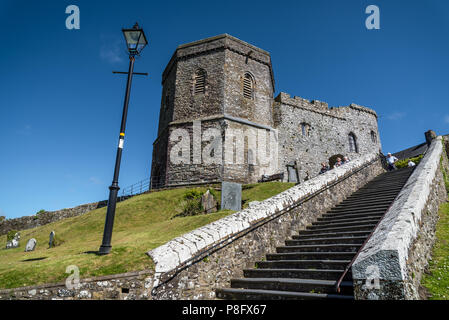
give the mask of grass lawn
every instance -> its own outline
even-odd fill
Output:
[[[437,225],[437,229],[436,233],[437,239],[436,243],[433,249],[432,259],[429,264],[429,269],[430,273],[424,275],[421,283],[427,290],[430,295],[429,300],[449,300],[449,203],[445,203],[440,206],[439,215],[440,218]]]
[[[1,249],[0,250],[0,288],[10,288],[64,281],[68,275],[65,271],[68,265],[75,265],[79,268],[81,278],[128,272],[153,268],[153,264],[146,252],[161,245],[178,236],[233,213],[229,210],[203,215],[184,217],[173,217],[182,212],[183,204],[183,195],[189,189],[183,188],[150,193],[134,197],[117,204],[112,243],[113,247],[111,253],[105,256],[99,256],[95,254],[101,244],[105,218],[106,208],[97,209],[77,217],[70,218],[32,229],[21,231],[20,248],[5,250],[6,235],[0,236]],[[243,186],[242,197],[245,208],[250,201],[266,199],[283,191],[293,186],[293,183],[269,182],[268,183],[248,185]],[[49,234],[53,230],[64,243],[57,247],[48,249]],[[36,249],[32,252],[24,252],[25,244],[31,238],[35,238],[37,242]],[[205,187],[196,189],[206,191]]]

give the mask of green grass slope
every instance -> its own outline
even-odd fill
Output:
[[[432,259],[429,263],[429,272],[424,275],[420,285],[424,286],[427,290],[429,300],[449,300],[449,203],[445,203],[441,205],[439,212],[439,219],[436,232],[437,240],[434,246],[432,254]]]
[[[5,250],[6,235],[0,237],[0,242],[3,247],[0,251],[0,288],[10,288],[63,281],[69,276],[65,272],[68,265],[75,265],[79,268],[81,278],[148,269],[153,267],[152,260],[145,254],[149,250],[155,248],[178,236],[231,214],[229,210],[203,215],[183,217],[175,217],[183,209],[183,196],[188,189],[183,188],[150,193],[134,197],[117,204],[112,243],[113,247],[111,253],[105,256],[99,256],[95,254],[101,244],[105,218],[106,208],[97,209],[80,216],[66,219],[33,229],[21,231],[21,243],[19,248]],[[292,183],[271,182],[243,186],[242,197],[245,208],[249,202],[257,200],[261,201],[292,187]],[[58,237],[64,241],[60,246],[48,249],[49,234],[53,229]],[[25,245],[29,238],[34,238],[38,241],[34,252],[24,252]],[[206,191],[205,187],[196,189]]]

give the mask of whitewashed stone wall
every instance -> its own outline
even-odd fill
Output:
[[[415,170],[391,207],[357,258],[352,268],[356,299],[420,299],[418,289],[422,273],[427,265],[435,238],[435,225],[438,219],[438,206],[446,200],[447,196],[440,168],[440,160],[443,155],[442,165],[447,166],[447,159],[443,153],[442,137],[438,137],[433,142],[419,165]]]
[[[166,244],[148,252],[155,264],[154,293],[156,299],[214,299],[214,288],[229,286],[230,277],[238,277],[245,266],[252,266],[267,253],[272,251],[286,239],[314,221],[321,215],[378,175],[384,171],[378,153],[365,155],[347,164],[287,190],[271,198],[255,204],[248,208],[174,239]]]

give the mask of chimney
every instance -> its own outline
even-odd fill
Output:
[[[431,130],[429,130],[425,132],[425,137],[427,145],[430,146],[431,143],[433,139],[435,139],[437,137],[435,132]]]

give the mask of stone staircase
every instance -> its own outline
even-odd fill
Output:
[[[381,174],[349,197],[319,218],[305,230],[285,241],[285,246],[277,247],[275,253],[266,254],[266,260],[257,262],[254,269],[243,270],[244,278],[231,280],[231,288],[216,289],[216,297],[220,299],[237,299],[241,300],[256,299],[270,300],[285,299],[353,299],[353,288],[351,271],[347,272],[340,284],[340,293],[336,289],[337,283],[350,263],[390,206],[401,190],[412,172],[414,168],[409,168]]]

